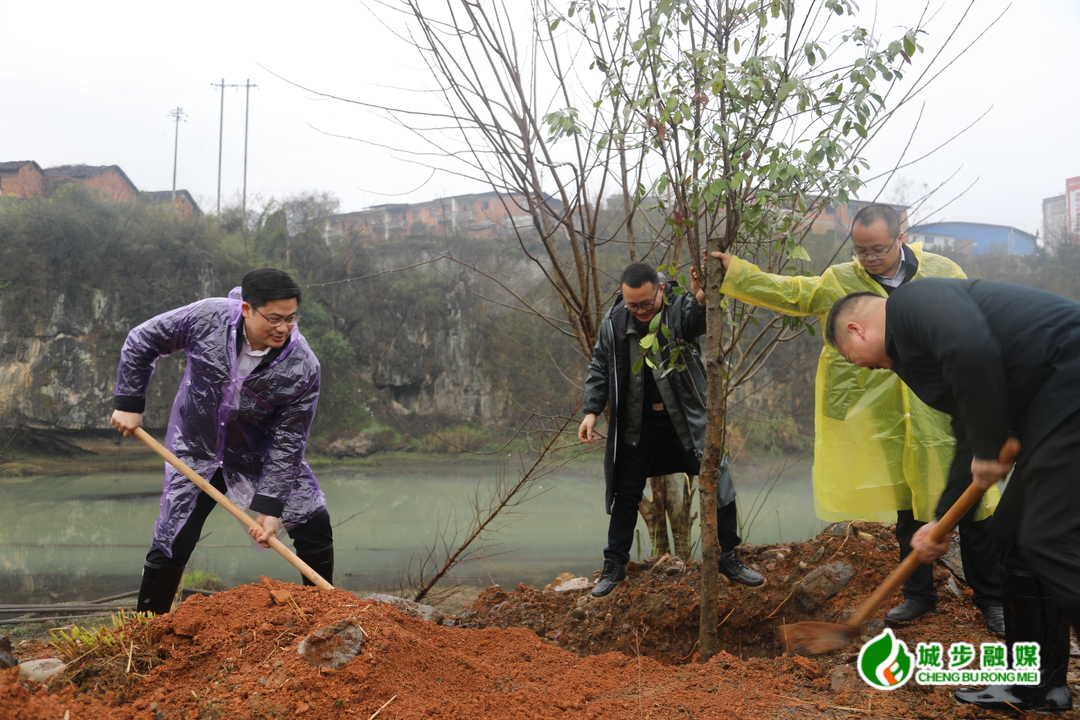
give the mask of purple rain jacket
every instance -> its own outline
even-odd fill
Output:
[[[247,376],[237,377],[238,331],[242,318],[239,286],[226,298],[209,298],[156,316],[131,330],[122,348],[114,397],[114,409],[132,412],[144,411],[146,390],[157,359],[183,349],[187,357],[186,369],[171,411],[165,446],[208,481],[220,467],[223,473],[231,500],[256,512],[279,517],[285,530],[298,525],[326,506],[325,497],[304,457],[307,436],[316,411],[320,385],[320,363],[296,326],[279,354]],[[168,464],[153,543],[171,556],[174,539],[192,511],[200,489]]]

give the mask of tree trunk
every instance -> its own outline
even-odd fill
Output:
[[[681,475],[669,476],[667,504],[668,519],[674,544],[674,554],[686,561],[691,559],[693,554],[692,541],[692,528],[696,515],[693,511],[693,491],[695,476]]]
[[[699,638],[701,659],[706,661],[718,652],[718,608],[717,601],[721,588],[718,569],[719,551],[717,535],[716,498],[718,470],[724,453],[726,409],[726,379],[722,345],[722,331],[724,327],[724,313],[719,301],[723,272],[719,261],[708,256],[706,265],[707,329],[704,358],[708,386],[706,402],[707,418],[702,466],[699,478],[702,551]],[[708,250],[719,249],[717,242],[710,240]]]
[[[650,537],[652,558],[670,553],[688,561],[693,555],[692,528],[697,516],[693,511],[693,490],[695,478],[681,473],[650,478],[652,496],[651,500],[644,497],[639,504],[639,511],[645,521]]]
[[[676,476],[669,476],[650,477],[651,492],[652,496],[651,500],[643,497],[639,505],[639,511],[646,524],[651,544],[651,557],[658,557],[671,552],[671,546],[668,534],[669,492],[670,480]]]

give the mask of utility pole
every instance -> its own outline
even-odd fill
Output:
[[[174,166],[172,188],[171,201],[175,203],[176,191],[177,159],[178,159],[178,129],[179,123],[184,115],[182,108],[178,107],[168,113],[174,120],[176,126],[174,144]]]
[[[222,161],[223,139],[224,96],[224,89],[227,87],[242,87],[244,86],[235,84],[227,86],[223,77],[220,83],[210,83],[214,87],[220,87],[221,91],[221,105],[219,127],[219,152],[218,175],[217,198],[217,215],[220,222],[221,210],[221,183]]]
[[[258,86],[250,83],[250,78],[245,83],[246,92],[245,111],[245,128],[244,151],[243,189],[242,200],[242,229],[245,236],[247,232],[246,217],[246,199],[247,177],[248,153],[248,127],[250,100],[250,88]]]

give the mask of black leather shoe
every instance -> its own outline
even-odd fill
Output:
[[[1070,691],[1066,684],[1052,687],[1038,687],[1014,685],[992,685],[983,689],[967,688],[958,689],[953,696],[959,702],[974,705],[983,709],[996,710],[1004,710],[1037,711],[1059,713],[1072,710],[1072,701]]]
[[[593,597],[604,597],[612,592],[616,586],[624,580],[627,576],[626,565],[613,560],[606,559],[600,577],[591,593]]]
[[[914,622],[927,613],[935,610],[937,606],[910,599],[907,599],[898,606],[888,611],[885,617],[886,621],[892,624],[899,625],[906,625]]]
[[[747,586],[754,587],[762,585],[765,581],[764,577],[747,566],[739,557],[735,549],[721,554],[718,565],[719,571],[733,581]]]
[[[1005,637],[1005,622],[1004,611],[1001,606],[992,606],[983,610],[986,628],[988,632],[998,637]]]

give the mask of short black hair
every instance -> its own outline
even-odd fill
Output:
[[[865,227],[869,227],[880,221],[885,221],[889,237],[895,240],[900,235],[900,220],[899,216],[894,208],[885,204],[872,204],[861,209],[856,215],[852,223],[852,233],[856,224]]]
[[[243,278],[241,283],[242,299],[253,307],[257,309],[274,300],[295,298],[299,306],[302,296],[301,287],[286,273],[280,270],[265,267],[249,271]]]
[[[836,348],[837,342],[838,326],[854,311],[863,303],[862,299],[867,297],[880,298],[879,294],[868,291],[861,291],[847,295],[835,302],[831,308],[826,321],[825,330],[825,338],[828,344]]]
[[[633,289],[641,288],[647,282],[657,286],[659,285],[659,277],[657,272],[650,264],[639,262],[627,266],[622,273],[620,280],[621,284]]]

